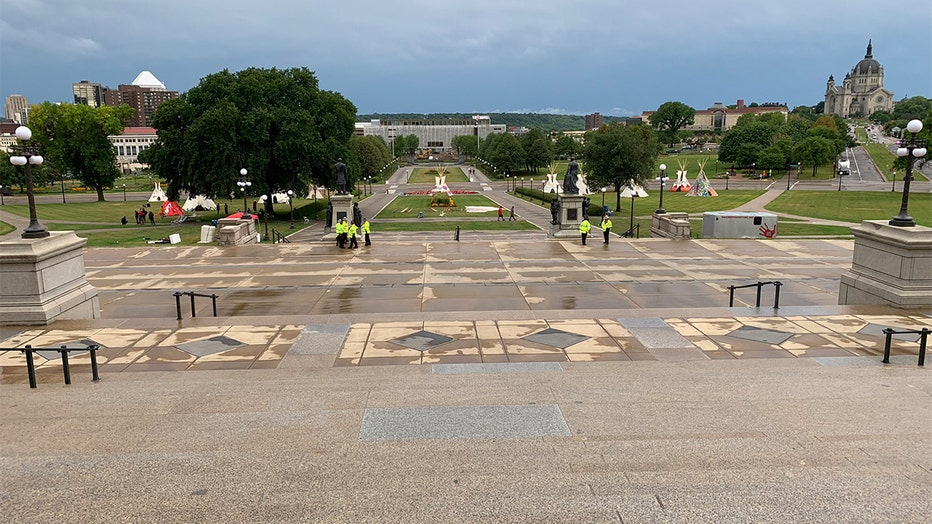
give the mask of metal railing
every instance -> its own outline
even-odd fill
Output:
[[[639,235],[640,223],[639,223],[635,225],[633,229],[630,229],[624,232],[621,236],[625,238],[629,238],[634,237],[639,238]]]
[[[459,241],[460,239],[460,226],[456,226],[455,230],[454,231],[454,239],[455,241]]]
[[[172,294],[175,298],[177,315],[176,320],[181,320],[182,318],[180,297],[184,295],[190,296],[191,310],[192,318],[196,317],[195,297],[203,297],[212,299],[212,304],[213,316],[217,318],[217,299],[218,295],[214,294],[203,294],[191,292],[176,292]]]
[[[278,231],[272,228],[271,238],[273,243],[291,243],[285,235]]]
[[[755,287],[757,288],[756,295],[756,300],[755,307],[761,307],[761,296],[763,286],[772,285],[775,287],[774,302],[773,309],[779,309],[780,290],[782,285],[781,281],[772,281],[762,282],[758,281],[757,283],[738,286],[728,286],[729,292],[729,307],[734,307],[734,302],[735,290],[744,288]]]
[[[67,386],[71,384],[71,376],[68,355],[69,351],[89,351],[91,361],[92,379],[95,383],[100,380],[96,355],[96,351],[100,349],[99,345],[89,345],[83,348],[68,347],[63,345],[57,348],[34,348],[28,344],[21,348],[0,348],[0,351],[19,351],[25,354],[26,360],[28,377],[30,388],[37,388],[37,382],[34,358],[33,354],[38,351],[58,351],[61,355],[64,378],[64,382]]]
[[[896,330],[892,328],[886,328],[881,331],[886,335],[885,342],[883,363],[888,364],[891,350],[892,336],[895,334],[920,334],[920,343],[918,361],[918,366],[924,366],[925,355],[927,346],[928,335],[932,332],[929,328],[924,328],[917,330]]]

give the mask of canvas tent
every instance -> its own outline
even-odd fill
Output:
[[[213,210],[217,209],[215,202],[211,199],[203,195],[196,195],[198,196],[188,198],[181,208],[185,211],[206,210]]]
[[[272,194],[272,200],[273,204],[283,204],[289,202],[290,198],[285,192],[280,192]]]
[[[633,183],[630,179],[628,183],[621,192],[620,196],[624,198],[639,197],[647,197],[648,194],[640,184]]]
[[[160,216],[177,216],[185,214],[181,207],[177,202],[173,201],[166,201],[162,205],[161,209],[159,213]]]
[[[162,189],[159,181],[156,181],[154,189],[148,200],[150,202],[164,202],[168,200],[166,194]]]
[[[716,191],[712,186],[704,171],[704,166],[706,162],[699,162],[700,170],[694,185],[687,195],[688,196],[700,196],[704,197],[713,196],[718,196]]]

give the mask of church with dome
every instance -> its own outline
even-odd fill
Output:
[[[841,86],[836,85],[833,75],[829,77],[825,93],[824,108],[824,114],[834,114],[842,117],[869,116],[877,111],[886,111],[892,113],[894,104],[894,94],[883,86],[884,71],[882,65],[872,56],[872,42],[869,40],[864,58],[856,64],[845,77]]]

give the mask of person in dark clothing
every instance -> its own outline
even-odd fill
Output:
[[[148,217],[149,223],[153,225],[155,224],[154,217],[154,213],[150,210],[148,213]]]

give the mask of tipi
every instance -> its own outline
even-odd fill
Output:
[[[678,160],[678,164],[680,168],[677,172],[677,180],[672,185],[670,189],[671,192],[686,192],[690,191],[691,187],[686,175],[687,175],[687,162],[682,160]]]
[[[177,202],[173,201],[166,201],[162,205],[161,209],[159,213],[160,216],[177,216],[185,214],[181,207]]]
[[[162,189],[159,181],[156,180],[154,189],[148,200],[150,202],[163,202],[168,200],[166,194]]]
[[[712,196],[717,196],[717,192],[713,188],[704,171],[704,167],[708,160],[699,162],[700,171],[694,185],[687,195],[688,196],[701,196],[705,197]]]
[[[625,187],[621,192],[620,196],[625,198],[638,197],[647,197],[648,193],[644,189],[643,187],[638,184],[634,183],[634,180],[629,180],[627,185]]]
[[[217,209],[216,203],[211,199],[203,195],[196,195],[198,196],[188,198],[182,206],[183,211],[208,210],[213,210]]]

